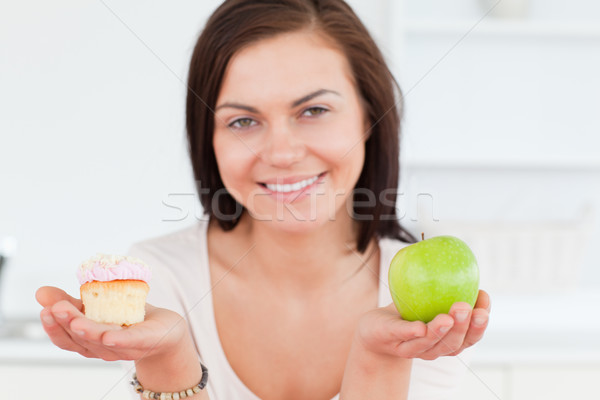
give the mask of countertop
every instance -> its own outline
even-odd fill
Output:
[[[597,313],[600,306],[600,291],[589,290],[566,294],[508,295],[492,295],[492,310],[490,322],[486,336],[469,353],[470,363],[479,365],[494,364],[540,364],[555,363],[600,364],[600,318]],[[62,350],[56,347],[47,339],[39,326],[32,326],[29,336],[36,339],[13,338],[9,339],[0,339],[0,363],[104,363],[99,360],[89,360],[77,354]]]

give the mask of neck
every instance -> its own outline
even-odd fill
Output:
[[[320,292],[342,284],[356,273],[372,249],[371,245],[366,254],[360,254],[356,249],[356,241],[358,226],[356,222],[349,218],[340,218],[309,230],[300,232],[287,231],[273,222],[257,221],[245,213],[237,229],[244,230],[249,241],[248,247],[254,246],[247,258],[252,269],[247,271],[266,283],[271,287],[277,287],[288,293],[297,293],[301,296],[311,292]]]

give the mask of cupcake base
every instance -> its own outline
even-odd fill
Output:
[[[94,281],[84,283],[80,288],[81,297],[84,307],[84,312],[86,317],[100,323],[105,323],[122,325],[126,326],[143,321],[145,316],[145,309],[146,297],[149,290],[149,286],[146,282],[137,280],[116,280],[106,282]]]

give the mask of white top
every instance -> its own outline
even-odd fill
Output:
[[[260,400],[257,396],[241,381],[227,360],[218,335],[214,314],[207,246],[207,234],[208,221],[201,221],[194,226],[160,237],[137,243],[130,250],[130,254],[143,260],[154,270],[147,303],[177,312],[187,320],[200,358],[210,371],[207,389],[211,400]],[[466,369],[463,355],[456,357],[445,357],[432,361],[414,359],[410,382],[409,400],[434,399],[448,399],[459,384]],[[381,252],[379,296],[379,307],[387,306],[392,302],[387,283],[388,267],[395,253],[407,243],[385,238],[379,242]],[[340,395],[336,395],[332,400],[337,400]]]

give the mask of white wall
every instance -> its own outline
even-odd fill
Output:
[[[0,119],[0,183],[0,238],[13,235],[18,241],[18,252],[7,268],[1,294],[7,313],[37,312],[38,308],[33,298],[35,288],[43,284],[61,285],[73,293],[79,291],[74,272],[80,262],[96,252],[124,252],[132,242],[168,231],[190,222],[162,222],[173,217],[162,203],[170,193],[193,193],[193,185],[185,148],[184,113],[187,67],[196,36],[217,1],[154,2],[48,1],[13,2],[2,6],[0,14],[0,108],[2,115]]]
[[[600,241],[600,121],[595,117],[600,106],[597,96],[600,90],[600,4],[589,1],[531,1],[528,16],[510,20],[485,16],[484,1],[405,0],[399,24],[393,25],[391,63],[405,94],[406,110],[403,135],[404,187],[408,200],[408,212],[415,215],[417,193],[430,193],[433,199],[433,212],[442,225],[448,221],[480,223],[486,222],[578,225],[582,218],[589,219],[588,234],[579,237],[584,245],[574,251],[564,268],[572,271],[580,288],[598,288],[600,284],[600,269],[593,251]],[[544,268],[541,254],[531,267]],[[421,215],[421,223],[431,221],[431,210],[428,215]],[[511,270],[511,265],[496,267]]]

